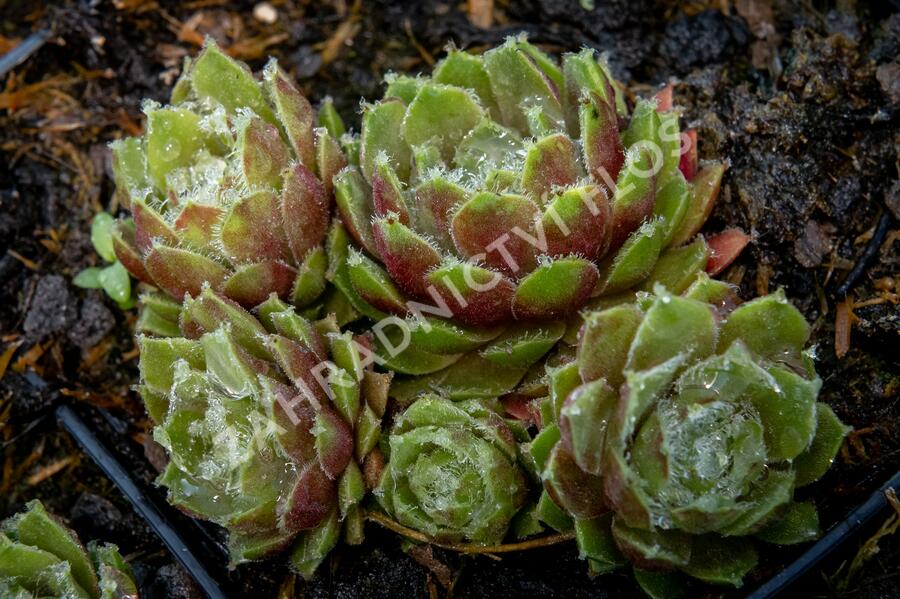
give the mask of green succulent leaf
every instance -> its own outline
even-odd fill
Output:
[[[109,145],[113,155],[112,164],[115,182],[118,190],[118,196],[122,198],[126,208],[129,204],[131,194],[150,185],[144,138],[132,137],[114,141]]]
[[[112,230],[115,220],[112,216],[105,212],[101,212],[96,215],[92,221],[91,230],[91,242],[96,252],[107,262],[114,262],[116,258],[113,246],[112,234]]]
[[[207,38],[203,50],[191,65],[191,86],[199,97],[212,99],[222,105],[230,113],[234,113],[241,108],[248,108],[269,122],[275,123],[275,115],[266,101],[262,90],[247,67],[231,59],[222,52],[211,38]]]
[[[411,336],[411,343],[429,352],[439,354],[458,354],[474,350],[494,339],[504,331],[503,326],[484,328],[466,326],[449,319],[423,317],[407,320]]]
[[[98,289],[102,288],[102,284],[100,281],[100,273],[105,269],[102,267],[87,267],[76,275],[73,280],[73,284],[79,287],[89,289]]]
[[[606,295],[619,292],[633,286],[649,277],[653,271],[663,247],[665,230],[663,221],[657,219],[649,221],[642,225],[629,236],[619,250],[612,256],[605,259],[599,266],[599,283],[595,293]]]
[[[659,190],[654,208],[654,215],[661,217],[665,223],[666,232],[664,240],[664,245],[668,246],[688,211],[690,204],[690,188],[683,175],[676,169],[673,174],[669,175],[669,180]]]
[[[643,283],[638,286],[640,290],[651,291],[655,285],[659,284],[674,293],[679,294],[684,293],[696,279],[699,274],[703,272],[710,255],[709,248],[702,236],[698,236],[694,241],[687,245],[676,248],[671,248],[664,251]]]
[[[376,335],[373,341],[374,353],[382,360],[385,367],[396,372],[413,375],[426,375],[440,371],[454,363],[460,358],[460,354],[438,354],[429,352],[409,343],[404,343],[406,330],[401,321],[393,325],[385,327],[380,330],[381,335]]]
[[[692,558],[687,566],[682,566],[683,571],[693,577],[712,584],[729,585],[736,588],[741,587],[744,576],[757,564],[758,558],[757,552],[753,545],[738,539],[727,539],[713,535],[704,535],[695,539],[692,550]]]
[[[810,335],[810,328],[803,316],[786,298],[783,290],[778,290],[776,293],[753,300],[739,307],[731,313],[722,328],[719,340],[719,348],[726,348],[735,340],[739,338],[755,353],[777,362],[798,363],[801,359],[801,352]],[[768,323],[764,328],[757,325],[762,322]]]
[[[6,598],[48,596],[81,599],[99,599],[109,597],[136,597],[137,593],[132,571],[113,545],[98,546],[90,543],[87,551],[74,532],[64,526],[59,519],[46,511],[39,500],[28,502],[26,510],[5,520],[0,535],[0,594]]]
[[[559,123],[563,122],[563,113],[557,90],[562,79],[561,74],[551,60],[526,42],[511,39],[501,46],[484,53],[484,63],[491,83],[491,87],[504,123],[520,130],[528,130],[528,123],[524,107],[529,105],[538,106],[555,122]]]
[[[406,112],[406,105],[402,101],[389,99],[367,107],[363,111],[360,156],[361,170],[367,181],[371,181],[372,175],[375,169],[375,162],[379,154],[383,153],[395,166],[397,173],[401,180],[408,180],[411,154],[409,147],[398,133],[403,130],[403,123]]]
[[[563,509],[562,510],[544,489],[541,495],[538,502],[536,511],[538,520],[557,531],[562,532],[567,532],[573,530],[574,526],[574,521]]]
[[[464,89],[431,83],[422,85],[409,105],[403,123],[403,132],[408,144],[415,146],[430,142],[435,139],[439,140],[437,147],[443,156],[450,158],[461,140],[483,117],[482,109],[476,99]]]
[[[798,487],[805,486],[817,480],[827,472],[840,448],[846,436],[852,429],[841,422],[829,405],[819,402],[816,406],[816,418],[815,435],[809,447],[794,460],[794,467],[797,473],[796,483]]]
[[[323,521],[322,523],[313,529],[302,534],[291,551],[290,564],[304,579],[310,579],[330,551],[339,541],[341,527],[338,518],[337,512],[333,510]]]
[[[519,325],[514,325],[481,349],[479,353],[484,358],[498,365],[515,368],[527,368],[536,362],[548,352],[561,337],[564,331],[564,324],[560,322],[552,322],[539,327]]]
[[[614,517],[611,528],[612,534],[620,550],[634,563],[640,567],[670,569],[677,567],[682,568],[692,562],[692,541],[690,536],[680,531],[674,530],[648,530],[628,527]]]
[[[396,98],[401,100],[408,105],[414,100],[417,93],[423,83],[422,78],[397,74],[395,73],[388,73],[385,77],[386,86],[384,96],[386,98]]]
[[[641,588],[647,595],[653,599],[679,599],[687,595],[688,589],[683,576],[677,573],[667,572],[656,572],[635,568],[634,573],[635,579]]]
[[[697,234],[711,213],[717,198],[722,178],[726,168],[724,164],[716,163],[705,167],[695,176],[691,183],[689,204],[680,223],[669,238],[669,245],[674,246],[682,245],[687,242]]]
[[[490,110],[491,114],[495,119],[499,117],[499,109],[494,99],[491,82],[482,58],[459,50],[451,50],[448,54],[435,68],[432,78],[438,83],[471,89],[478,98],[481,105]]]
[[[567,396],[560,415],[560,422],[567,444],[571,449],[574,460],[583,471],[595,475],[601,474],[606,432],[618,403],[618,396],[603,378],[580,386]]]
[[[122,264],[118,261],[104,268],[98,274],[97,279],[101,286],[109,297],[115,301],[121,303],[127,302],[131,296],[131,283],[129,274]]]
[[[347,262],[347,271],[351,284],[362,299],[379,310],[402,315],[406,313],[406,299],[393,282],[386,270],[364,255],[351,249]]]
[[[573,311],[574,307],[582,304],[594,289],[598,276],[596,267],[589,261],[579,258],[562,258],[541,265],[520,281],[513,302],[513,314],[524,319],[545,319],[560,318]]]
[[[335,108],[331,97],[326,96],[320,105],[317,117],[319,125],[325,128],[331,137],[337,139],[341,138],[346,131],[343,121]]]
[[[582,559],[590,559],[594,572],[601,568],[607,571],[612,571],[626,565],[626,560],[617,546],[611,530],[613,519],[613,513],[608,513],[599,517],[585,520],[575,520],[574,526],[579,553]]]
[[[762,529],[755,533],[756,537],[766,542],[779,545],[785,545],[796,544],[815,540],[820,532],[818,513],[814,503],[807,501],[805,502],[792,502],[788,507],[786,512],[778,519],[768,524]]]
[[[643,312],[633,304],[627,303],[604,310],[588,313],[584,318],[584,324],[579,336],[578,353],[579,372],[584,381],[606,380],[613,388],[618,388],[624,381],[624,371],[633,339],[644,317]]]
[[[376,321],[384,319],[387,315],[364,300],[357,292],[350,279],[347,263],[350,253],[350,237],[345,227],[341,225],[339,221],[335,221],[329,232],[326,245],[326,251],[328,259],[328,268],[326,276],[348,301],[354,310]]]
[[[629,351],[625,369],[637,371],[658,365],[674,357],[685,354],[691,359],[704,358],[714,352],[717,334],[713,317],[706,305],[701,303],[662,292],[653,302],[637,329]]]
[[[404,403],[426,391],[433,391],[454,400],[496,398],[513,390],[526,374],[527,367],[504,366],[483,357],[476,353],[450,356],[451,365],[422,377],[395,381],[391,388],[391,395]]]

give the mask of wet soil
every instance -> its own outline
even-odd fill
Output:
[[[489,27],[478,27],[477,2],[273,1],[274,14],[252,3],[211,0],[177,3],[134,0],[43,2],[0,0],[0,55],[36,29],[52,29],[51,40],[7,77],[0,98],[0,468],[0,516],[15,512],[29,499],[41,498],[85,537],[114,541],[133,559],[145,597],[192,597],[199,592],[113,486],[56,426],[51,410],[62,401],[88,408],[138,477],[149,483],[153,475],[142,450],[148,423],[135,393],[136,356],[129,326],[134,319],[99,294],[73,288],[70,277],[98,260],[89,245],[89,220],[100,208],[117,211],[106,142],[141,130],[141,99],[165,100],[184,56],[195,52],[206,34],[257,69],[271,53],[294,75],[313,102],[330,94],[347,122],[356,123],[359,98],[377,99],[383,73],[426,71],[448,42],[478,50],[520,31],[552,53],[587,45],[607,51],[617,76],[644,91],[672,79],[687,122],[699,129],[701,157],[725,157],[731,164],[708,230],[737,225],[752,234],[752,244],[724,275],[750,297],[782,287],[814,325],[817,367],[824,381],[822,397],[854,429],[828,476],[803,493],[818,502],[825,528],[842,518],[900,467],[900,312],[897,308],[900,200],[897,151],[900,98],[900,2],[781,0],[652,1],[496,0]],[[432,560],[413,560],[397,538],[371,525],[364,546],[338,550],[311,583],[294,582],[277,566],[240,568],[228,575],[235,594],[325,597],[453,596],[464,597],[605,597],[640,596],[626,575],[590,579],[571,544],[493,560],[435,553]],[[900,539],[886,535],[877,554],[849,575],[863,537],[803,581],[804,596],[900,597]],[[771,551],[747,583],[749,589],[781,569],[803,549]],[[835,325],[841,313],[850,326]]]

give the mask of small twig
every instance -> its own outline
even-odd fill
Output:
[[[493,22],[493,11],[494,5],[493,0],[468,0],[467,6],[468,18],[473,25],[481,29],[486,29],[490,28]]]
[[[888,488],[884,493],[885,496],[890,506],[894,509],[896,517],[900,519],[900,499],[898,499],[896,492],[894,488]]]
[[[453,551],[466,554],[489,554],[508,553],[541,548],[569,541],[575,538],[574,532],[556,534],[520,542],[490,546],[484,546],[468,544],[442,543],[420,532],[404,526],[378,511],[371,511],[366,514],[367,519],[412,540],[429,544]]]
[[[835,353],[838,359],[843,358],[850,349],[852,325],[854,316],[852,311],[853,307],[853,302],[849,299],[845,299],[838,303],[836,309],[834,343]]]
[[[30,486],[34,486],[53,476],[77,460],[77,456],[71,455],[56,461],[49,465],[42,468],[27,478],[25,482]]]
[[[873,234],[866,247],[853,268],[842,283],[835,291],[835,295],[840,298],[845,297],[854,286],[865,271],[885,240],[889,229],[891,218],[889,212],[883,211],[876,226]]]
[[[418,52],[423,60],[430,66],[434,65],[436,61],[432,54],[418,42],[413,32],[411,22],[409,19],[404,19],[404,28],[411,43]]]
[[[897,533],[900,528],[900,503],[892,486],[884,491],[884,495],[887,502],[893,509],[895,513],[891,514],[877,531],[862,546],[847,568],[846,572],[842,572],[843,567],[836,573],[833,579],[837,578],[839,574],[843,574],[836,582],[835,588],[842,594],[846,592],[864,565],[879,552],[879,543],[883,538]]]

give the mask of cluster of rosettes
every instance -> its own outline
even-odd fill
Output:
[[[575,533],[582,554],[597,573],[633,563],[637,579],[651,595],[677,590],[683,574],[714,583],[738,584],[756,560],[750,536],[779,544],[812,538],[819,528],[813,504],[794,500],[794,490],[822,476],[847,431],[828,407],[815,401],[821,384],[804,349],[810,331],[803,318],[779,293],[741,305],[729,286],[709,279],[734,260],[749,238],[734,229],[706,239],[698,233],[712,209],[725,167],[720,162],[698,167],[695,132],[682,133],[669,86],[653,98],[632,100],[592,50],[564,55],[561,66],[520,37],[477,56],[452,49],[429,77],[389,76],[384,100],[363,106],[361,134],[349,135],[328,102],[316,112],[272,61],[260,79],[209,43],[178,82],[170,106],[147,105],[147,134],[114,143],[117,184],[133,215],[114,226],[111,242],[120,263],[160,291],[140,297],[141,395],[170,460],[159,480],[175,506],[227,528],[233,562],[259,559],[290,548],[293,567],[308,578],[339,539],[360,543],[366,516],[442,544],[491,546],[553,530]]]
[[[639,99],[629,112],[624,90],[592,49],[564,56],[561,66],[520,37],[478,56],[452,49],[429,77],[389,76],[383,100],[363,107],[362,126],[350,163],[333,178],[339,222],[333,226],[328,240],[329,278],[357,312],[375,321],[401,317],[409,343],[392,327],[373,341],[387,368],[401,375],[394,392],[409,399],[422,390],[436,390],[453,398],[492,397],[514,391],[568,330],[578,330],[580,309],[631,288],[651,289],[659,281],[671,289],[683,290],[699,271],[720,272],[741,250],[749,238],[734,228],[707,239],[697,234],[713,208],[725,167],[721,162],[698,166],[695,131],[681,132],[670,86],[652,99]]]
[[[659,98],[639,100],[629,115],[622,88],[592,49],[564,56],[561,66],[523,39],[511,39],[480,57],[453,49],[429,77],[390,77],[383,100],[363,107],[358,159],[334,177],[338,212],[355,246],[334,274],[334,282],[363,313],[376,319],[386,313],[404,316],[414,312],[411,302],[427,302],[440,308],[443,315],[470,327],[488,327],[516,321],[530,322],[571,317],[592,298],[621,291],[655,278],[658,261],[693,239],[710,213],[725,166],[716,162],[697,172],[696,136],[692,131],[682,136],[669,88]],[[733,233],[717,244],[733,258],[746,239]],[[705,268],[710,257],[708,244],[700,237],[699,262]],[[719,268],[721,254],[711,267]]]
[[[347,163],[334,135],[341,135],[339,122],[330,121],[334,136],[324,127],[316,127],[316,113],[272,59],[258,83],[247,67],[228,58],[212,43],[208,43],[174,87],[170,106],[146,102],[147,133],[112,143],[117,190],[133,217],[120,222],[113,232],[114,255],[136,279],[155,285],[179,301],[188,293],[196,296],[204,284],[247,307],[253,307],[274,293],[300,307],[312,302],[324,291],[326,261],[322,247],[330,217],[332,176]]]
[[[40,501],[34,500],[27,505],[27,510],[4,521],[0,527],[0,597],[7,599],[32,599],[36,597],[63,599],[138,599],[138,592],[131,567],[126,563],[115,545],[90,542],[85,549],[75,533],[46,511]]]
[[[312,324],[274,295],[258,306],[256,316],[205,286],[197,298],[186,298],[179,317],[183,337],[140,337],[141,394],[148,412],[156,424],[153,437],[167,450],[170,460],[158,482],[169,490],[169,502],[190,513],[216,522],[229,530],[229,547],[233,562],[259,559],[292,547],[291,561],[301,573],[311,574],[338,540],[343,526],[348,543],[361,541],[363,519],[358,506],[366,490],[361,467],[378,442],[391,377],[364,369],[356,344],[349,333],[341,334],[331,318]]]

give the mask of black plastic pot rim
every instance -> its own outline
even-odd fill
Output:
[[[136,513],[140,515],[210,599],[226,599],[225,595],[200,558],[166,514],[126,470],[118,459],[70,406],[62,405],[56,409],[57,420],[74,438],[85,452],[114,483],[132,505]]]
[[[141,486],[127,471],[112,451],[108,449],[98,436],[69,405],[60,405],[56,411],[57,420],[75,439],[82,448],[119,489],[134,508],[198,584],[210,599],[225,599],[226,595],[208,567],[208,561],[201,558],[184,536],[172,522],[170,515],[172,509],[169,505],[161,506],[144,491]],[[891,508],[885,495],[886,490],[900,488],[900,471],[885,483],[862,504],[850,512],[844,519],[833,526],[824,536],[793,562],[776,575],[747,595],[748,599],[766,599],[776,597],[833,553],[859,530],[879,517],[886,515]]]

